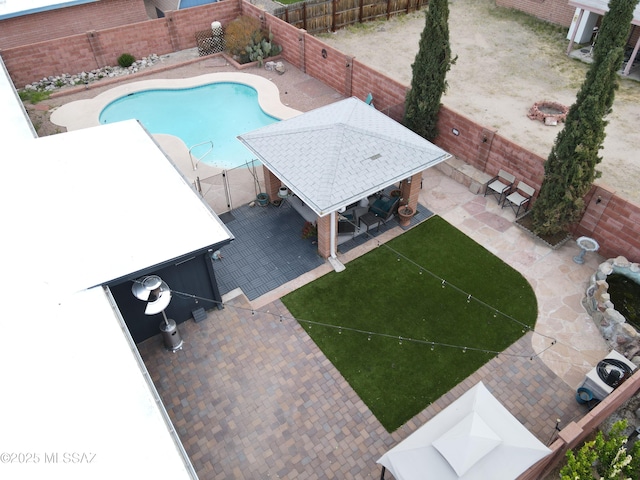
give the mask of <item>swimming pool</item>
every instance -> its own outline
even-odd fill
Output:
[[[253,154],[237,140],[237,136],[280,120],[265,113],[258,104],[258,95],[255,89],[244,84],[228,82],[217,82],[196,87],[177,89],[153,89],[130,93],[111,102],[99,113],[99,124],[105,124],[130,119],[138,119],[151,134],[169,134],[179,137],[188,148],[212,140],[214,145],[213,150],[201,162],[223,168],[231,168],[242,165],[254,158]],[[196,147],[192,151],[194,156],[200,158],[210,148],[208,144]]]

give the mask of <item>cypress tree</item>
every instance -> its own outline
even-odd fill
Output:
[[[596,171],[596,166],[602,159],[598,154],[605,138],[606,116],[611,111],[619,80],[617,72],[621,67],[634,9],[639,0],[610,0],[609,9],[603,18],[593,54],[593,61],[576,98],[567,115],[564,128],[558,135],[544,166],[544,177],[538,198],[533,207],[533,229],[535,233],[551,235],[566,231],[579,220],[585,208],[584,197],[600,173]]]
[[[437,119],[441,98],[447,87],[446,74],[455,60],[451,58],[448,23],[449,11],[448,0],[430,0],[428,10],[425,15],[425,26],[422,32],[418,52],[412,65],[412,77],[411,88],[405,99],[405,111],[403,123],[408,128],[430,141],[437,137]]]

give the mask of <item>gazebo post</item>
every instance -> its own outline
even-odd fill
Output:
[[[319,255],[326,259],[330,257],[331,253],[331,222],[332,216],[328,214],[317,218],[318,246],[318,251]]]
[[[282,183],[267,167],[263,165],[263,169],[265,186],[265,192],[269,197],[269,201],[272,202],[278,198],[278,192],[280,187]]]
[[[401,197],[406,204],[416,212],[418,202],[422,178],[422,172],[420,172],[415,174],[411,177],[407,179],[402,181],[400,187],[401,193]]]

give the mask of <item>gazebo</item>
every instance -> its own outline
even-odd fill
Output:
[[[239,136],[239,140],[252,151],[263,164],[265,180],[265,190],[271,200],[277,199],[279,189],[284,185],[318,216],[318,252],[324,257],[335,261],[337,238],[337,212],[391,185],[401,182],[402,197],[415,211],[423,171],[448,159],[451,155],[359,99],[352,97]]]
[[[480,381],[473,387],[404,440],[383,455],[377,462],[383,466],[382,479],[388,469],[396,480],[486,480],[511,480],[517,477],[531,466],[552,452],[524,427],[488,390]]]

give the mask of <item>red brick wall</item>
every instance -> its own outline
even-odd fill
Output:
[[[436,144],[453,155],[480,170],[493,176],[502,168],[514,174],[518,181],[523,180],[538,192],[543,180],[545,159],[498,135],[494,132],[443,106],[440,112],[438,126],[439,134],[435,141]],[[606,258],[616,257],[622,255],[634,262],[640,262],[640,207],[618,197],[606,185],[593,186],[591,192],[584,198],[587,208],[583,217],[574,230],[574,236],[586,235],[596,239],[600,245],[599,253]],[[459,134],[453,134],[454,128]]]
[[[404,103],[406,94],[408,87],[369,67],[354,59],[353,63],[354,64],[351,84],[352,96],[365,100],[370,92],[373,97],[373,103],[375,108],[383,112],[395,120],[401,122],[404,114]]]
[[[557,465],[566,461],[566,452],[570,449],[577,449],[600,425],[604,421],[629,399],[640,392],[640,374],[637,370],[634,375],[616,389],[590,411],[578,422],[571,422],[558,433],[558,438],[549,446],[551,453],[546,457],[538,462],[518,477],[518,480],[537,480],[545,477]]]
[[[66,73],[73,74],[109,65],[116,65],[118,56],[126,52],[140,58],[153,53],[160,55],[196,46],[195,31],[210,29],[212,21],[218,20],[225,26],[240,14],[240,6],[238,2],[229,0],[203,6],[167,13],[167,17],[117,27],[88,32],[77,35],[0,50],[0,53],[15,85],[20,88],[29,83],[45,77]]]
[[[148,19],[143,0],[101,0],[97,2],[30,14],[4,20],[0,20],[0,49],[15,47],[85,33],[92,30],[97,30],[144,21]]]
[[[320,79],[326,84],[346,96],[351,96],[351,73],[350,71],[353,67],[352,57],[341,52],[329,46],[320,40],[310,35],[305,35],[304,44],[305,48],[304,52],[305,68],[305,72],[311,76]],[[323,55],[323,50],[326,50],[326,59]]]
[[[568,0],[496,0],[496,5],[502,7],[516,9],[546,21],[562,26],[569,27],[576,9],[568,5]]]

